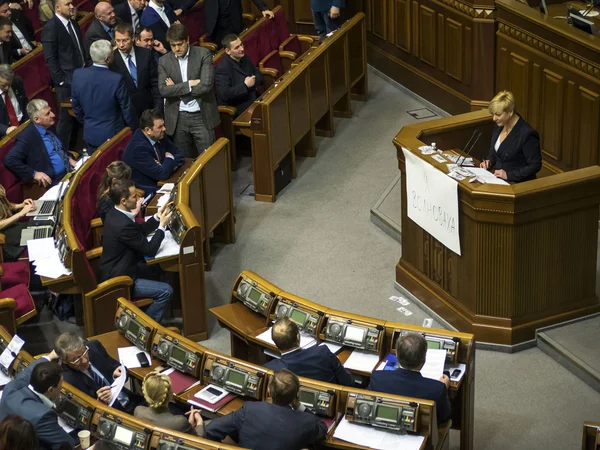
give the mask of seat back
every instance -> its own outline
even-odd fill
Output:
[[[29,99],[42,98],[48,102],[52,109],[56,110],[50,86],[51,80],[51,75],[46,65],[42,47],[38,45],[32,52],[13,64],[13,70],[16,75],[22,78],[24,87],[27,95]]]
[[[78,241],[80,248],[87,251],[93,248],[93,242],[90,224],[91,220],[96,217],[97,207],[97,190],[108,165],[113,161],[120,160],[125,149],[133,133],[129,128],[124,128],[121,132],[97,149],[88,161],[84,164],[71,182],[72,184],[67,191],[65,202],[70,205],[71,228]]]
[[[22,185],[20,179],[4,165],[4,158],[8,152],[12,149],[17,135],[21,131],[30,123],[27,121],[14,132],[0,140],[0,183],[4,188],[6,192],[8,200],[13,203],[21,203],[23,200],[23,194]]]
[[[180,21],[188,28],[189,38],[191,43],[197,43],[200,37],[204,35],[204,0],[198,0],[192,9],[188,11],[180,17]]]

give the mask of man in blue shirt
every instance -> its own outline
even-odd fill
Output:
[[[91,44],[99,40],[105,40],[112,41],[114,38],[114,27],[116,24],[117,18],[113,7],[109,2],[103,1],[102,2],[98,2],[94,10],[95,18],[90,25],[88,29],[85,33],[84,42],[84,47],[87,54],[89,55]]]
[[[311,7],[316,31],[322,41],[326,36],[328,34],[338,29],[341,23],[341,10],[345,5],[345,0],[311,0]]]
[[[76,165],[76,161],[70,158],[54,131],[55,116],[45,100],[35,99],[27,103],[27,113],[32,121],[24,130],[17,135],[13,148],[5,155],[4,162],[6,167],[18,176],[24,183],[33,179],[40,185],[46,187],[56,184],[68,172]]]

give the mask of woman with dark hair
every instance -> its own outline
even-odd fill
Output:
[[[17,260],[19,256],[25,249],[25,247],[20,246],[21,232],[27,225],[26,223],[21,223],[20,219],[30,212],[35,210],[35,203],[30,199],[26,199],[23,203],[17,204],[11,203],[8,199],[4,187],[0,184],[0,233],[5,234],[5,243],[2,247],[4,257],[4,261],[12,261]]]
[[[103,222],[107,213],[115,206],[108,194],[113,183],[118,180],[129,180],[131,177],[131,169],[128,165],[121,161],[114,161],[107,166],[107,167],[99,186],[98,193],[97,215]],[[142,200],[140,199],[140,205]]]
[[[0,421],[0,450],[37,450],[39,447],[37,435],[34,426],[28,421],[16,415],[10,414]]]

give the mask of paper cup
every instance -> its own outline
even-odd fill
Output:
[[[82,449],[86,449],[91,446],[90,445],[90,438],[91,434],[90,431],[86,430],[81,430],[83,431],[78,432],[79,442],[80,440],[80,445]]]

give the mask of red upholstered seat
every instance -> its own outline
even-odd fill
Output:
[[[260,69],[274,69],[278,72],[275,78],[277,78],[283,74],[284,70],[280,56],[278,50],[274,50],[262,59],[259,65]]]
[[[14,315],[17,325],[36,315],[37,311],[29,290],[25,284],[20,284],[18,285],[0,292],[0,298],[10,298],[14,299],[17,305],[14,311]]]
[[[199,39],[204,33],[204,1],[198,1],[193,8],[180,17],[180,22],[184,24],[188,29],[190,41],[192,43],[197,43]]]
[[[120,138],[115,138],[111,139],[109,147],[105,149],[97,156],[93,155],[94,160],[92,165],[84,172],[76,189],[73,193],[71,207],[77,213],[72,215],[72,223],[73,229],[78,240],[83,249],[87,251],[93,248],[93,239],[90,224],[91,220],[96,217],[97,207],[97,190],[107,166],[112,162],[117,160],[121,160],[122,155],[132,135],[131,130]]]
[[[297,35],[292,35],[285,41],[279,46],[279,50],[282,51],[289,51],[295,53],[297,57],[298,56],[302,53],[300,42]]]
[[[8,169],[5,166],[3,161],[6,154],[12,149],[15,139],[15,135],[4,144],[4,145],[0,147],[0,183],[4,188],[6,192],[8,200],[13,203],[21,203],[23,200],[23,196],[21,184],[19,178]]]
[[[15,262],[6,262],[1,265],[3,270],[3,275],[0,282],[3,289],[7,289],[15,286],[21,284],[29,285],[30,277],[29,263],[25,261],[19,261]]]

